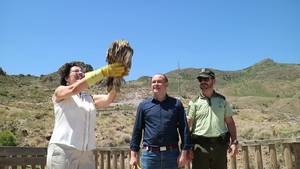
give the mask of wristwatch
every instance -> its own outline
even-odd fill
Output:
[[[237,139],[234,140],[230,143],[233,144],[238,145],[239,143]]]

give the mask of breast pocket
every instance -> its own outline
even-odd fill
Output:
[[[224,101],[218,101],[218,102],[212,105],[212,111],[216,113],[223,112],[225,112],[225,105]]]
[[[209,112],[209,108],[210,109],[208,105],[197,105],[196,108],[196,119],[201,119],[207,116],[208,116]]]

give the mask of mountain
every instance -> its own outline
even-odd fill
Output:
[[[237,113],[234,117],[237,125],[238,133],[240,139],[262,139],[284,137],[300,137],[300,131],[299,127],[300,119],[300,64],[287,64],[277,63],[270,59],[265,59],[254,65],[238,71],[225,71],[213,69],[215,71],[217,79],[216,90],[224,94],[232,104]],[[48,142],[45,138],[50,135],[53,127],[53,112],[51,96],[55,88],[59,83],[59,74],[56,72],[38,77],[30,75],[7,75],[1,67],[0,82],[0,130],[11,130],[16,136],[18,146],[46,146]],[[109,146],[128,145],[131,137],[131,132],[134,121],[136,107],[141,100],[146,97],[151,95],[149,87],[151,77],[144,76],[132,81],[129,81],[123,86],[122,91],[114,104],[107,108],[98,110],[96,134],[98,146]],[[196,78],[200,68],[187,68],[187,69],[173,70],[166,73],[169,80],[169,94],[180,98],[186,107],[190,99],[199,93],[198,83]],[[105,93],[105,88],[100,84],[88,89],[94,93]]]
[[[228,95],[235,96],[261,96],[265,97],[268,96],[273,97],[278,96],[287,97],[291,97],[297,94],[299,85],[298,80],[300,77],[300,64],[284,64],[276,63],[270,59],[266,59],[250,67],[237,71],[222,71],[213,69],[216,74],[217,80],[217,88],[224,92]],[[171,89],[174,93],[178,87],[178,82],[184,91],[185,94],[188,90],[190,95],[195,92],[195,84],[190,83],[196,81],[197,73],[200,69],[192,68],[177,70],[166,73],[173,83]]]

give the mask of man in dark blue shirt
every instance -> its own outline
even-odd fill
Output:
[[[162,74],[158,74],[152,77],[151,85],[154,96],[151,98],[145,100],[139,104],[137,111],[135,124],[133,129],[132,138],[130,146],[131,152],[131,157],[130,164],[135,168],[137,168],[138,154],[140,147],[140,143],[143,135],[142,153],[141,158],[142,169],[175,169],[186,164],[191,160],[188,151],[191,147],[190,140],[190,134],[183,105],[178,99],[171,97],[167,95],[168,80],[166,76]],[[179,139],[178,130],[180,135],[182,153],[180,154],[178,145]]]

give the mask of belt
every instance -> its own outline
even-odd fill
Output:
[[[191,141],[195,144],[200,143],[222,143],[223,138],[219,136],[220,137],[208,137],[200,136],[192,135],[192,140],[194,141]]]
[[[222,139],[222,137],[203,137],[199,139],[202,140],[206,142],[215,143],[220,143],[220,142]]]
[[[158,147],[156,146],[143,145],[143,149],[146,149],[147,151],[158,152],[173,150],[178,150],[178,146],[177,144],[173,144],[171,145],[167,145]]]

